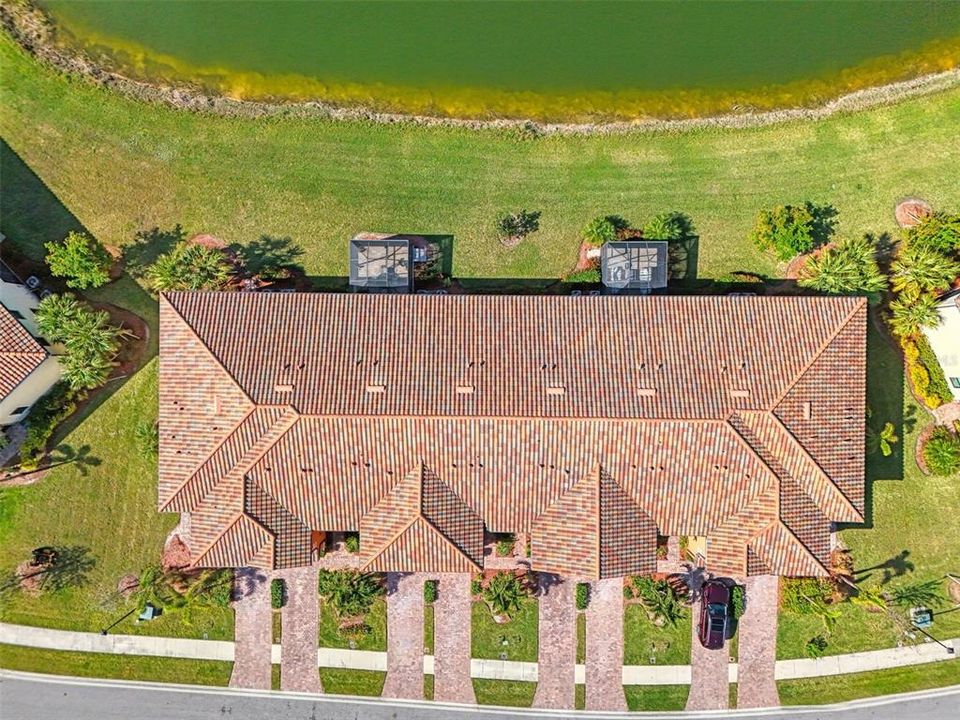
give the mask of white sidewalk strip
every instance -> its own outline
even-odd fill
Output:
[[[0,623],[0,643],[55,650],[196,659],[233,662],[234,642],[224,641],[130,635],[103,635],[96,633],[67,631],[20,625]],[[918,645],[810,659],[780,660],[776,662],[776,679],[781,680],[816,677],[869,671],[957,659],[957,654],[950,655],[939,644],[929,642]],[[387,652],[318,648],[318,667],[378,671],[387,670]],[[624,665],[622,675],[623,685],[668,685],[689,684],[692,679],[690,665],[634,666]],[[471,662],[471,678],[537,682],[537,663],[474,658]],[[279,663],[281,659],[281,645],[275,643],[272,648],[272,663]],[[424,673],[433,674],[433,656],[424,656]],[[578,683],[583,681],[585,668],[579,663],[575,670]],[[943,641],[945,645],[960,649],[960,638]],[[730,681],[736,681],[737,665],[730,664]]]

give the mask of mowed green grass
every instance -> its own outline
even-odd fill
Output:
[[[574,265],[580,227],[598,213],[616,212],[638,223],[656,212],[675,209],[691,215],[700,233],[699,276],[716,277],[740,268],[771,274],[775,264],[744,241],[758,208],[781,202],[831,202],[840,210],[840,232],[850,235],[892,229],[892,205],[905,194],[921,195],[936,205],[953,205],[960,197],[960,144],[955,142],[960,90],[817,123],[798,123],[740,131],[717,130],[672,134],[520,139],[514,134],[285,118],[250,120],[212,117],[139,104],[39,68],[7,39],[0,40],[0,60],[3,64],[0,129],[11,147],[98,238],[113,245],[128,242],[139,228],[182,226],[189,232],[210,232],[230,242],[249,242],[263,235],[288,237],[304,248],[303,265],[311,275],[344,275],[347,265],[345,240],[360,229],[454,235],[454,272],[461,277],[556,277]],[[500,211],[523,208],[542,211],[541,230],[512,250],[503,249],[493,234],[493,221]],[[49,238],[39,226],[23,242],[38,243]]]

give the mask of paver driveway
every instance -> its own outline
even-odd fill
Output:
[[[233,604],[235,612],[235,657],[230,680],[230,687],[257,689],[270,689],[272,684],[271,663],[272,639],[272,612],[270,602],[270,576],[263,571],[251,568],[243,568],[236,571],[234,586],[235,599]]]
[[[745,611],[739,622],[739,651],[737,705],[741,708],[753,708],[779,706],[779,698],[775,678],[778,590],[778,577],[773,575],[749,576],[745,581],[746,595]]]
[[[471,677],[471,607],[472,599],[470,590],[471,576],[467,573],[440,575],[437,599],[434,604],[434,699],[441,702],[476,703]]]
[[[691,672],[691,684],[686,706],[686,710],[712,710],[727,709],[729,705],[729,659],[727,643],[723,648],[712,650],[705,649],[698,638],[698,628],[701,603],[699,596],[692,609]],[[698,597],[703,579],[700,573],[689,575],[691,590]]]
[[[423,671],[423,633],[424,623],[423,584],[426,577],[420,574],[387,573],[387,618],[388,622],[387,655],[388,668],[382,694],[385,698],[423,699],[424,676]]]
[[[575,700],[576,626],[576,610],[574,602],[575,582],[552,574],[539,573],[539,622],[538,681],[533,706],[539,708],[573,709]]]
[[[586,613],[585,694],[585,710],[626,711],[627,707],[622,682],[624,624],[623,581],[619,578],[597,581],[592,584],[589,604]]]
[[[274,576],[286,580],[287,601],[281,611],[281,672],[280,681],[282,690],[318,693],[322,691],[318,670],[318,635],[319,607],[317,581],[318,573],[316,567],[309,566],[274,572]]]

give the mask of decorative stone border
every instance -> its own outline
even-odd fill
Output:
[[[515,119],[476,120],[381,112],[365,107],[339,107],[323,101],[281,103],[240,100],[209,93],[187,84],[159,85],[136,80],[102,67],[84,54],[58,47],[54,41],[54,28],[48,17],[38,8],[26,2],[15,3],[4,0],[0,5],[0,23],[22,48],[32,56],[62,72],[83,77],[94,84],[113,89],[130,98],[165,105],[179,109],[233,117],[310,117],[342,121],[362,121],[386,124],[408,124],[430,127],[449,127],[476,130],[508,130],[518,132],[521,136],[618,134],[642,132],[673,132],[709,128],[741,128],[758,127],[800,120],[819,120],[838,113],[857,111],[898,102],[905,99],[934,93],[960,86],[960,68],[853,92],[815,107],[788,108],[774,111],[735,113],[709,117],[670,120],[650,118],[604,123],[545,123]]]

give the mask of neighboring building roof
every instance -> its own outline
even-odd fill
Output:
[[[21,383],[42,364],[47,357],[47,352],[11,313],[5,306],[0,305],[0,400],[8,396],[12,390]]]
[[[668,282],[668,250],[666,242],[658,241],[631,240],[606,242],[601,248],[601,275],[603,284],[609,288],[620,290],[640,290],[645,291],[666,287]]]
[[[960,288],[944,295],[938,300],[938,310],[940,317],[940,322],[935,328],[924,328],[923,330],[936,357],[943,370],[955,399],[960,401]]]
[[[370,569],[461,571],[482,565],[482,530],[533,533],[533,568],[597,578],[647,571],[653,567],[656,535],[707,535],[709,570],[742,576],[750,568],[784,574],[825,574],[831,522],[857,522],[864,509],[865,301],[859,298],[458,296],[235,293],[169,293],[160,298],[160,508],[191,513],[196,560],[216,565],[244,565],[267,558],[277,567],[309,563],[310,531],[361,531],[361,560]]]
[[[364,233],[356,236],[350,241],[349,282],[350,286],[372,289],[385,289],[407,291],[411,288],[412,264],[409,238],[386,234]]]

